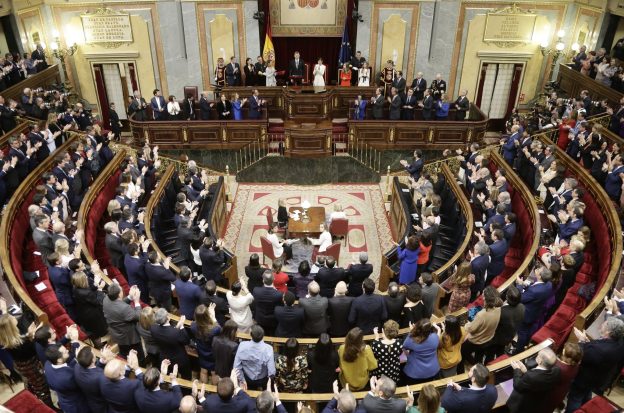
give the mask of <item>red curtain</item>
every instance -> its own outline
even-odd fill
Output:
[[[273,35],[272,40],[275,50],[277,65],[277,70],[287,70],[289,61],[293,59],[293,55],[295,51],[299,51],[304,62],[308,63],[311,71],[319,57],[323,58],[324,63],[327,67],[329,84],[335,84],[338,76],[338,59],[341,46],[341,35],[334,37],[277,37]],[[355,52],[355,39],[356,35],[353,20],[349,18],[347,21],[352,52]],[[262,3],[262,9],[268,16],[269,6],[269,0],[259,0],[259,7]],[[261,25],[261,46],[260,50],[263,50],[266,30],[266,24]],[[350,16],[355,6],[354,0],[348,0],[347,5],[347,15]],[[312,79],[311,72],[309,77]]]
[[[96,90],[98,101],[100,105],[102,120],[102,122],[104,129],[108,129],[110,124],[109,118],[110,114],[109,109],[109,103],[107,95],[103,72],[102,64],[97,64],[93,66],[94,70],[96,85]]]

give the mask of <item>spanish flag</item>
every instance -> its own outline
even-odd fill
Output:
[[[267,18],[267,24],[266,33],[263,51],[262,55],[266,65],[270,60],[274,60],[274,67],[276,67],[275,62],[275,52],[271,37],[272,35],[271,29],[271,25],[268,15]]]

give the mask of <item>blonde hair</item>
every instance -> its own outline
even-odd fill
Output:
[[[280,198],[279,200],[278,198],[278,206],[281,207],[286,207],[286,203],[284,198]]]
[[[113,199],[109,201],[107,208],[107,212],[109,216],[110,216],[113,211],[117,209],[121,209],[121,207],[120,202],[115,199]]]
[[[80,288],[85,289],[89,287],[89,285],[87,277],[85,273],[81,271],[77,271],[72,275],[71,280],[72,285],[76,288]]]
[[[61,256],[65,256],[70,255],[69,250],[69,242],[65,239],[59,238],[55,243],[55,247],[54,252],[58,253]]]
[[[154,311],[152,307],[146,306],[141,311],[139,319],[139,323],[143,329],[147,330],[151,329],[150,328],[154,323]]]
[[[338,203],[337,202],[334,206],[334,211],[337,212],[342,212],[343,210],[342,205]]]
[[[23,341],[19,331],[17,327],[17,321],[11,314],[5,314],[0,317],[0,345],[5,348],[10,349],[16,348],[22,345]]]

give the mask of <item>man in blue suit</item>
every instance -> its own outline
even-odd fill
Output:
[[[153,90],[153,97],[151,100],[151,106],[154,118],[154,120],[165,120],[167,112],[167,105],[164,98],[161,93],[162,92],[158,89]]]
[[[424,166],[424,162],[422,158],[422,150],[418,149],[414,151],[414,160],[409,165],[407,161],[403,160],[400,161],[401,165],[405,167],[405,168],[416,182],[420,177],[420,175]]]
[[[167,371],[171,361],[164,359],[161,365],[161,371],[154,367],[147,369],[143,376],[142,385],[137,388],[134,395],[136,404],[141,412],[160,413],[169,413],[178,409],[182,396],[181,388],[177,381],[177,365],[174,365],[170,375],[171,383],[171,392],[160,388],[161,378],[167,375]]]
[[[184,266],[180,268],[179,277],[174,283],[176,294],[177,294],[180,307],[180,313],[190,320],[194,320],[194,312],[196,307],[200,304],[203,297],[202,289],[191,281],[191,271],[189,267]]]
[[[265,101],[259,98],[259,93],[258,89],[254,89],[252,96],[249,100],[249,119],[260,119],[262,116],[262,107],[265,103]]]
[[[198,396],[203,408],[205,412],[234,413],[247,413],[249,407],[255,404],[253,400],[239,387],[237,376],[233,373],[231,377],[220,378],[217,384],[217,394],[211,394],[204,398],[204,392],[200,392]]]
[[[68,268],[61,266],[60,254],[53,252],[48,257],[48,272],[49,278],[54,288],[58,301],[65,309],[72,320],[76,320],[76,316],[72,292],[71,276]]]
[[[513,125],[511,129],[511,135],[506,139],[508,140],[501,139],[500,143],[502,146],[503,153],[503,157],[509,165],[513,165],[517,152],[517,146],[519,138],[520,138],[519,127],[518,125]]]
[[[103,349],[101,358],[98,362],[90,346],[84,346],[78,352],[76,359],[77,362],[74,366],[74,375],[76,383],[86,398],[89,407],[92,413],[107,413],[107,401],[101,396],[100,383],[104,378],[102,366],[115,357],[108,346]]]
[[[506,204],[499,203],[494,210],[495,211],[487,220],[484,226],[485,231],[489,233],[491,232],[491,228],[490,228],[493,223],[498,223],[501,228],[504,226],[505,222]]]
[[[184,321],[186,317],[182,316],[175,326],[171,326],[168,312],[163,308],[159,308],[156,312],[154,318],[154,323],[150,329],[153,339],[159,348],[161,360],[168,359],[173,363],[178,365],[181,376],[187,379],[191,379],[191,365],[185,346],[189,343],[190,339],[187,333],[184,329]]]
[[[371,278],[366,278],[362,284],[364,293],[353,300],[348,318],[350,324],[358,327],[366,334],[371,334],[375,327],[381,326],[387,319],[387,310],[386,303],[383,297],[377,294],[374,294],[375,284]]]
[[[354,103],[353,109],[354,107],[354,112],[353,119],[356,120],[364,120],[366,115],[366,109],[368,101],[362,98],[362,96],[360,93]]]
[[[615,201],[619,202],[622,189],[622,183],[624,179],[624,167],[622,164],[621,156],[617,155],[608,165],[608,173],[606,177],[605,184],[605,189],[610,198]]]
[[[471,382],[469,387],[463,387],[456,383],[451,382],[446,390],[443,394],[441,401],[441,406],[449,413],[489,413],[493,408],[497,399],[497,391],[495,386],[488,384],[489,374],[487,367],[480,363],[473,366],[468,373]]]
[[[499,275],[503,270],[505,266],[504,260],[508,249],[508,244],[504,237],[504,233],[501,229],[492,230],[491,238],[492,242],[489,246],[489,250],[490,262],[487,269],[487,277],[485,285],[489,285],[495,277]]]
[[[518,280],[518,287],[522,293],[522,297],[521,302],[525,305],[524,319],[518,331],[518,339],[517,346],[515,350],[516,354],[524,350],[535,330],[535,324],[543,315],[545,311],[545,304],[548,299],[553,293],[551,281],[552,275],[550,270],[540,266],[535,271],[536,281],[532,284],[521,279]]]
[[[275,315],[275,307],[283,305],[282,294],[274,288],[273,284],[274,278],[273,274],[269,269],[262,275],[263,286],[259,287],[255,287],[252,293],[256,310],[255,317],[256,322],[266,331],[274,331],[277,325],[277,321]]]
[[[141,382],[143,375],[142,371],[139,367],[136,350],[130,350],[127,359],[127,364],[130,369],[135,371],[136,379],[132,379],[126,378],[126,362],[116,358],[108,361],[104,369],[104,377],[100,382],[100,388],[101,394],[108,404],[108,413],[130,413],[138,411],[135,399],[135,392],[141,386]]]
[[[505,224],[502,230],[503,230],[504,236],[508,243],[512,241],[515,235],[517,229],[516,225],[517,217],[515,213],[510,212],[505,215]]]
[[[48,360],[45,364],[44,369],[45,377],[49,387],[57,393],[59,407],[66,413],[90,413],[85,397],[76,383],[74,375],[74,369],[75,359],[68,364],[67,362],[70,356],[69,352],[64,346],[58,345],[51,345],[46,350],[46,356]],[[77,332],[76,336],[72,338],[72,353],[78,347],[77,338]]]
[[[485,281],[488,267],[490,262],[489,255],[489,247],[484,241],[480,241],[474,246],[474,251],[470,251],[471,263],[471,272],[475,277],[475,281],[471,286],[471,301],[475,299],[482,291],[485,286]]]
[[[171,283],[175,281],[176,277],[169,268],[171,260],[168,256],[162,263],[159,256],[156,251],[151,251],[148,255],[148,262],[145,266],[145,272],[149,281],[150,291],[158,306],[170,310],[172,303]]]
[[[584,223],[582,216],[582,209],[578,206],[573,206],[571,214],[564,210],[558,211],[559,225],[558,234],[559,238],[564,240],[569,243],[572,236],[577,233]]]
[[[132,243],[128,245],[127,252],[124,257],[124,265],[129,286],[135,285],[139,288],[142,302],[146,303],[150,302],[149,298],[148,279],[144,269],[147,262],[147,249],[149,245],[149,240],[145,240],[146,243],[141,246],[137,243]],[[143,246],[143,252],[140,251]]]

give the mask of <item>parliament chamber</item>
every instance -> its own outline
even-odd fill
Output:
[[[624,169],[624,14],[616,3],[607,0],[528,2],[382,0],[99,1],[7,0],[0,6],[0,60],[0,203],[0,404],[9,412],[281,412],[366,413],[615,412],[624,410],[624,280],[621,276],[623,249]]]

